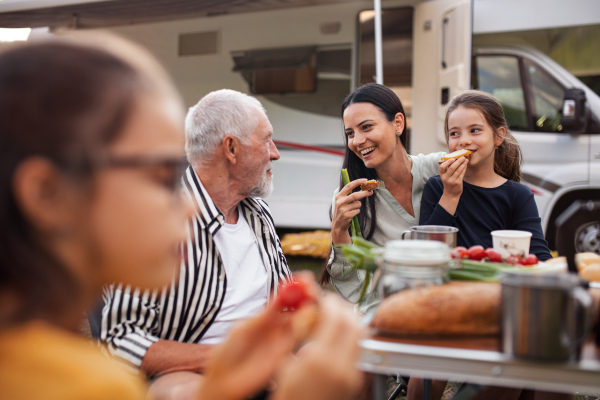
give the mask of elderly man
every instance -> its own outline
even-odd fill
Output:
[[[290,274],[268,207],[259,197],[266,197],[272,190],[272,163],[280,157],[272,138],[272,127],[260,102],[254,98],[233,90],[218,90],[207,95],[191,108],[186,119],[186,150],[190,166],[182,177],[183,190],[195,207],[194,217],[187,223],[188,239],[182,246],[182,259],[178,275],[169,286],[160,292],[151,292],[116,284],[110,287],[105,298],[101,335],[111,353],[132,366],[139,368],[150,378],[155,378],[151,388],[154,395],[165,398],[184,398],[174,394],[173,389],[188,385],[183,392],[192,394],[194,382],[202,371],[212,346],[220,342],[237,321],[259,313],[281,281],[287,279]]]

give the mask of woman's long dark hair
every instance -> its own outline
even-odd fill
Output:
[[[502,106],[493,96],[488,93],[477,90],[468,90],[460,93],[451,99],[447,108],[444,125],[446,139],[447,143],[449,139],[449,129],[448,122],[450,113],[457,109],[460,106],[477,110],[481,112],[489,126],[492,128],[495,136],[501,136],[500,131],[500,127],[505,129],[504,141],[496,148],[496,152],[494,158],[494,171],[499,175],[507,179],[519,182],[521,177],[522,156],[519,144],[516,139],[511,133],[505,118]]]
[[[343,102],[341,110],[342,121],[343,115],[347,107],[355,103],[368,103],[372,104],[381,110],[385,115],[388,121],[394,121],[397,113],[401,113],[406,121],[406,116],[401,102],[397,95],[390,89],[383,85],[375,83],[368,83],[359,87],[347,96]],[[359,178],[378,179],[375,169],[366,167],[363,161],[350,150],[348,146],[348,136],[344,134],[346,149],[342,167],[348,170],[349,177],[351,181]],[[374,196],[370,196],[361,200],[360,212],[358,216],[359,224],[364,238],[370,240],[374,233],[377,222],[377,215],[375,211],[375,201]],[[322,285],[328,283],[330,278],[325,266],[318,281]],[[403,147],[406,148],[406,133],[404,132],[399,138]],[[344,187],[343,180],[340,175],[340,190]]]
[[[350,94],[346,98],[343,102],[341,112],[343,117],[344,112],[349,105],[356,103],[368,103],[372,104],[381,110],[385,115],[388,121],[394,121],[397,113],[401,113],[405,117],[405,113],[401,102],[397,95],[390,89],[383,85],[375,83],[368,83],[356,89]],[[348,148],[348,137],[344,134],[346,147],[344,159],[342,167],[347,169],[351,181],[359,178],[378,179],[375,169],[366,167],[363,161],[353,152]],[[375,210],[375,200],[372,195],[361,200],[360,214],[358,216],[359,222],[364,238],[368,240],[372,238],[377,224],[377,216]],[[406,149],[406,134],[404,133],[399,137],[402,144]],[[344,185],[340,176],[340,191]]]
[[[93,174],[97,159],[103,155],[107,146],[117,138],[126,123],[136,98],[146,85],[133,66],[107,51],[65,41],[54,40],[35,43],[21,44],[0,52],[0,227],[0,294],[4,294],[0,300],[10,300],[11,312],[0,313],[0,327],[36,318],[52,318],[79,299],[82,293],[79,284],[66,267],[44,243],[44,239],[21,210],[13,189],[14,174],[20,164],[31,157],[42,157],[50,161],[67,176],[85,184]]]

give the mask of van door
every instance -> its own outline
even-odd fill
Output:
[[[590,154],[590,186],[600,187],[600,135],[592,135],[591,139]]]
[[[443,128],[446,104],[454,95],[470,87],[471,40],[472,26],[472,0],[439,0],[422,2],[415,7],[413,82],[413,122],[410,153],[425,153],[435,151],[448,151]]]

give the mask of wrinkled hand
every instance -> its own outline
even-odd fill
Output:
[[[351,192],[363,183],[368,180],[364,178],[352,181],[344,186],[335,197],[335,206],[332,217],[332,226],[331,231],[333,244],[352,243],[348,230],[353,217],[359,214],[361,205],[360,200],[369,196],[373,195],[373,191],[360,191],[353,193]]]
[[[456,160],[452,159],[446,161],[440,165],[439,170],[440,176],[444,187],[444,191],[439,203],[448,213],[454,215],[463,190],[463,180],[467,168],[468,162],[467,158],[462,157]]]
[[[299,352],[297,359],[290,361],[282,370],[278,378],[278,386],[271,400],[346,400],[352,398],[359,392],[363,384],[363,374],[356,368],[359,352],[358,341],[363,334],[356,317],[347,306],[336,296],[331,295],[321,301],[321,308],[322,314],[312,340]]]

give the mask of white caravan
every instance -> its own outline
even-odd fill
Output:
[[[374,14],[371,0],[276,1],[268,0],[214,2],[189,0],[186,8],[178,9],[186,0],[175,1],[169,9],[158,7],[169,2],[159,0],[142,2],[106,1],[96,4],[84,4],[23,11],[17,15],[0,5],[0,27],[52,25],[52,33],[66,34],[76,28],[105,28],[145,45],[169,70],[189,107],[211,90],[229,88],[253,94],[264,104],[274,128],[274,136],[282,156],[274,165],[275,192],[267,199],[278,227],[302,229],[329,228],[329,210],[333,190],[338,184],[344,144],[340,105],[345,95],[362,82],[372,81],[375,73]],[[559,1],[551,7],[544,0],[511,1],[471,0],[382,0],[383,82],[398,93],[408,114],[410,153],[424,153],[446,149],[442,128],[446,102],[459,91],[473,87],[488,91],[501,100],[514,133],[524,150],[524,181],[533,189],[548,241],[554,246],[554,219],[576,199],[600,199],[600,97],[545,55],[527,48],[501,46],[472,49],[472,25],[476,33],[483,33],[600,23],[600,3],[594,0]],[[579,249],[600,252],[598,223],[582,223],[577,238]],[[203,3],[213,3],[213,9],[201,11]],[[184,10],[196,10],[197,14],[183,14]],[[36,24],[22,24],[28,18]]]

